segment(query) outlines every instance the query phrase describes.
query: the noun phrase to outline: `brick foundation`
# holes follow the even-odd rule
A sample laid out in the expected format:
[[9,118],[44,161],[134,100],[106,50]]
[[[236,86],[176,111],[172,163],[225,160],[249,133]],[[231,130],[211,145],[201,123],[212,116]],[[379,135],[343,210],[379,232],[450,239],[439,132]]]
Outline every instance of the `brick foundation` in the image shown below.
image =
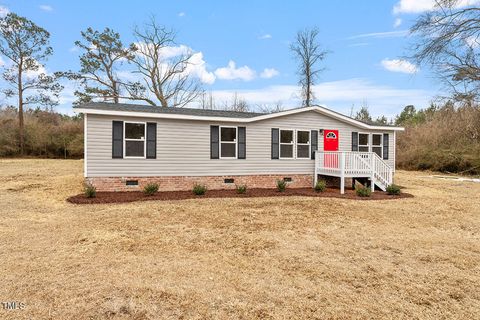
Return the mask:
[[[142,190],[145,185],[149,183],[155,183],[159,184],[159,190],[162,191],[192,190],[195,183],[206,185],[208,189],[212,190],[225,189],[234,189],[236,185],[245,184],[250,188],[276,188],[276,181],[287,177],[293,180],[287,184],[292,188],[312,187],[313,183],[313,175],[285,174],[282,175],[263,175],[219,176],[171,176],[149,177],[94,177],[86,178],[86,182],[96,187],[97,191],[135,191]],[[128,186],[126,181],[138,181],[138,185],[134,186]],[[234,183],[225,183],[224,179],[234,179]]]

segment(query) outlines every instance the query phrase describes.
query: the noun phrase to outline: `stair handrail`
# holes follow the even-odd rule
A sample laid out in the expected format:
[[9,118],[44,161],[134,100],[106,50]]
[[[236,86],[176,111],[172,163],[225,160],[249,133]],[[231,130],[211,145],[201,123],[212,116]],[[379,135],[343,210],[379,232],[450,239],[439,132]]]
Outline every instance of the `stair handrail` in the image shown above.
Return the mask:
[[375,178],[379,180],[386,186],[390,185],[393,181],[392,182],[393,171],[389,164],[384,161],[377,153],[373,152],[373,158],[375,162],[375,171],[374,169]]

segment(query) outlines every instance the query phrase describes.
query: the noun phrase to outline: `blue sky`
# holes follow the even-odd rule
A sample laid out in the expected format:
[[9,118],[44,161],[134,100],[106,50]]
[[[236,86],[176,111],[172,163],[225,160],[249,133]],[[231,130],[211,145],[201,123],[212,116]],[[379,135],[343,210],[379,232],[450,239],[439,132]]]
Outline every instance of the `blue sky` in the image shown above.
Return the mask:
[[[78,53],[74,48],[74,41],[80,38],[80,31],[90,27],[98,29],[110,27],[121,34],[125,43],[133,42],[131,29],[154,15],[158,22],[178,30],[177,43],[193,49],[197,54],[198,67],[195,74],[203,80],[205,90],[213,92],[217,102],[228,101],[235,91],[253,104],[272,104],[280,102],[287,108],[298,106],[299,102],[295,64],[288,46],[299,29],[316,26],[320,31],[320,43],[330,52],[323,64],[326,70],[321,76],[315,91],[319,103],[339,112],[350,114],[352,107],[357,110],[365,103],[373,115],[385,114],[390,117],[400,112],[403,107],[408,104],[425,107],[434,95],[438,93],[439,85],[427,69],[416,67],[401,59],[408,54],[409,37],[406,32],[418,14],[432,7],[432,0],[354,1],[177,1],[52,1],[0,0],[0,13],[8,10],[27,17],[50,32],[54,54],[45,66],[48,72],[78,68]],[[71,113],[74,85],[68,83],[61,97],[61,105],[56,108],[62,112]]]

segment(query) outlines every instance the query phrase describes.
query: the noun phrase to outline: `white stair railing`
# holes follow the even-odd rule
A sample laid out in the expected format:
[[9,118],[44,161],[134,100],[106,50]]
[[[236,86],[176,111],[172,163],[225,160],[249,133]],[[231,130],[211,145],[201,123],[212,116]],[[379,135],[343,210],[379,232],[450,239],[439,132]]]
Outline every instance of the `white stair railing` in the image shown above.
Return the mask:
[[382,183],[385,188],[392,184],[393,180],[393,171],[391,167],[380,157],[375,153],[372,153],[373,157],[374,177],[374,178]]
[[315,151],[315,173],[314,184],[317,180],[317,174],[336,176],[341,178],[348,177],[369,177],[372,181],[372,190],[375,183],[383,190],[393,182],[393,170],[389,165],[374,152],[359,152]]

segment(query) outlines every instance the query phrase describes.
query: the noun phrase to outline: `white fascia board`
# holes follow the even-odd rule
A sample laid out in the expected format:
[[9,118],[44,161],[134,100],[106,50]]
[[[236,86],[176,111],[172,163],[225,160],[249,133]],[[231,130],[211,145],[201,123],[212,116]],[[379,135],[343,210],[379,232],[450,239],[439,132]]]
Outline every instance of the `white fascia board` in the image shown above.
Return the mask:
[[404,131],[404,128],[400,127],[392,127],[369,125],[342,115],[323,107],[315,106],[307,107],[288,110],[254,117],[246,118],[217,117],[188,115],[159,113],[139,112],[105,110],[101,110],[85,108],[78,108],[73,111],[86,114],[106,115],[117,116],[152,118],[173,119],[218,122],[227,122],[248,123],[284,116],[311,111],[315,111],[320,113],[361,128],[373,130],[396,131]]

